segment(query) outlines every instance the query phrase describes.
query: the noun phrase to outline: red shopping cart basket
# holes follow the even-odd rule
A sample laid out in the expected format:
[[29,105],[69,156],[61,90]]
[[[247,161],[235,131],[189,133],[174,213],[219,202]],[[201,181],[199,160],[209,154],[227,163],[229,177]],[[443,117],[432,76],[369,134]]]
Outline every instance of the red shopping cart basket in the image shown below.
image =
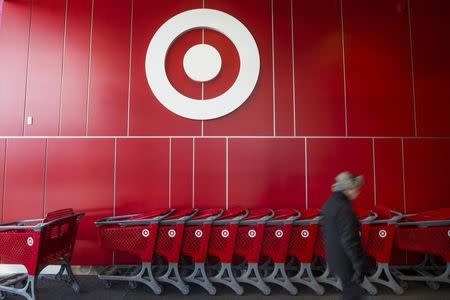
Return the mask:
[[316,209],[307,210],[301,211],[301,219],[294,221],[289,243],[288,251],[288,255],[296,260],[299,264],[299,271],[293,276],[289,278],[291,282],[305,285],[309,287],[319,295],[324,295],[324,288],[317,281],[314,276],[311,268],[314,252],[314,248],[317,243],[317,239],[319,231],[320,210]]
[[439,209],[406,216],[403,221],[398,223],[397,228],[396,243],[399,248],[412,252],[442,257],[446,262],[446,266],[444,270],[438,267],[429,270],[421,267],[414,268],[416,275],[407,275],[396,269],[395,275],[400,279],[406,281],[425,281],[431,288],[435,289],[439,288],[440,283],[450,283],[450,208]]
[[168,217],[160,222],[160,226],[158,231],[158,235],[156,245],[156,254],[163,260],[167,262],[167,265],[161,265],[157,278],[158,281],[170,284],[176,287],[185,295],[189,293],[190,289],[188,285],[186,285],[180,275],[179,268],[179,262],[181,254],[184,230],[186,221],[195,215],[199,211],[196,209],[184,209],[176,211]]
[[[6,293],[18,294],[28,299],[36,300],[36,294],[35,287],[38,274],[45,266],[56,263],[61,263],[61,268],[59,273],[49,278],[64,281],[71,285],[75,292],[79,292],[80,288],[78,283],[73,275],[70,264],[75,242],[79,221],[84,214],[82,213],[74,213],[72,209],[64,209],[48,213],[45,219],[40,219],[26,220],[10,223],[0,225],[0,256],[21,264],[26,267],[28,274],[16,274],[0,279],[0,299],[6,298]],[[14,288],[16,283],[26,282],[22,288]],[[67,277],[63,274],[65,270],[67,273]]]
[[208,271],[214,275],[209,277],[210,281],[214,283],[219,283],[227,286],[234,290],[239,295],[243,295],[243,289],[237,281],[232,271],[231,266],[235,245],[239,223],[243,219],[248,215],[248,211],[241,208],[233,208],[225,211],[220,218],[216,219],[212,224],[211,233],[208,249],[209,262],[218,262],[213,266],[209,266]]
[[146,285],[152,289],[155,294],[161,294],[161,288],[154,278],[152,271],[152,262],[155,250],[155,245],[160,221],[170,215],[174,211],[169,209],[160,209],[141,214],[137,214],[107,217],[95,222],[97,227],[99,244],[103,248],[112,250],[125,252],[136,255],[141,260],[141,265],[137,266],[113,265],[108,267],[98,275],[99,279],[103,280],[106,287],[110,287],[112,281],[128,281],[131,287],[135,287],[138,282]]
[[[293,209],[278,209],[280,210],[275,210],[274,215],[265,225],[264,236],[261,251],[261,257],[266,259],[270,266],[266,263],[262,266],[265,273],[263,280],[267,283],[277,284],[285,289],[292,295],[297,294],[297,288],[292,284],[287,275],[285,265],[288,255],[288,249],[294,221],[300,217],[300,211]],[[273,269],[271,265],[273,262]]]
[[184,231],[182,250],[182,255],[189,258],[194,263],[194,270],[188,270],[189,274],[183,277],[184,281],[202,286],[209,294],[213,295],[216,293],[216,289],[211,283],[206,274],[205,267],[208,251],[208,247],[212,224],[213,221],[221,216],[224,211],[221,209],[206,209],[198,211],[198,213],[187,221]]
[[260,273],[258,267],[264,235],[265,223],[274,216],[274,211],[270,209],[254,209],[249,212],[248,216],[239,223],[239,225],[234,252],[235,259],[239,264],[234,266],[239,274],[237,278],[238,282],[246,283],[252,285],[262,291],[266,295],[270,294],[271,289],[267,285],[262,278]]

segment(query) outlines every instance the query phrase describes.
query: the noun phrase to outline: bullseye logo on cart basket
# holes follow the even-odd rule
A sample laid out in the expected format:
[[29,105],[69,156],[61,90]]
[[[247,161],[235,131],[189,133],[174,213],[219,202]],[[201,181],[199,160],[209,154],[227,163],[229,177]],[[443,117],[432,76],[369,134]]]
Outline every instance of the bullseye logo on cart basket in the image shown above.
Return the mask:
[[[166,21],[155,33],[148,46],[145,64],[146,74],[149,86],[160,103],[170,111],[185,118],[197,120],[209,120],[224,116],[234,111],[246,101],[256,86],[260,69],[260,61],[259,52],[255,41],[251,33],[239,20],[224,12],[212,9],[193,9],[181,13]],[[236,80],[230,88],[219,96],[203,101],[185,96],[174,88],[168,78],[165,68],[165,59],[171,45],[183,34],[189,31],[203,28],[214,30],[223,34],[234,44],[239,55],[240,67]],[[213,80],[220,72],[222,63],[220,54],[213,46],[206,44],[197,44],[187,51],[183,60],[183,68],[189,78],[197,82],[207,82]]]

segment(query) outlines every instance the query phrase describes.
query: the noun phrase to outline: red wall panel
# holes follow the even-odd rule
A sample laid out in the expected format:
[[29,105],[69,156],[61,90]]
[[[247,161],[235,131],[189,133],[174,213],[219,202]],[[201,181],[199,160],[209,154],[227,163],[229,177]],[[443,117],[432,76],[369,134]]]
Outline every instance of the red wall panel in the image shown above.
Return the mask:
[[60,135],[76,136],[77,135],[85,135],[86,131],[87,98],[88,94],[89,55],[90,45],[91,9],[92,0],[79,0],[75,1],[67,1],[67,7],[66,34],[63,65],[63,73],[60,124]]
[[112,215],[113,211],[114,156],[114,139],[48,139],[45,212],[69,207],[86,213],[80,224],[74,255],[73,263],[90,265],[101,264],[107,264],[111,262],[111,257],[108,252],[98,247],[97,236],[94,221],[101,218]]
[[283,0],[281,1],[273,1],[273,21],[274,43],[274,54],[275,102],[275,135],[294,135],[293,92],[292,51],[292,43],[291,12],[291,0]]
[[376,204],[388,207],[396,210],[400,212],[404,212],[403,176],[403,161],[401,139],[375,139],[374,142],[375,173],[376,195]]
[[3,3],[3,14],[0,26],[0,136],[5,135],[18,136],[23,134],[24,109],[28,50],[31,1],[27,0],[9,1]]
[[404,147],[405,171],[406,193],[406,211],[409,213],[445,207],[450,207],[450,190],[447,188],[450,176],[450,139],[441,140],[434,139],[432,140],[404,140]]
[[345,60],[347,87],[348,131],[349,135],[364,136],[406,136],[415,135],[412,85],[408,13],[405,0],[368,1],[350,0],[343,0],[343,11],[345,42]]
[[194,201],[195,207],[204,208],[211,207],[226,208],[226,162],[226,139],[200,139],[195,139],[195,159],[194,170],[195,174],[194,191]]
[[4,175],[4,194],[3,221],[7,222],[32,218],[39,218],[43,216],[44,184],[46,139],[11,139],[7,140],[6,155],[6,165]]
[[450,33],[449,19],[450,13],[450,2],[445,0],[433,0],[429,1],[411,1],[412,43],[413,47],[412,51],[413,55],[414,67],[417,120],[418,132],[419,136],[450,136],[450,123],[447,118],[450,114],[450,88],[449,84],[450,80],[450,43],[449,37]]
[[300,208],[305,207],[305,182],[304,139],[230,139],[228,151],[229,159],[229,206],[285,208],[286,207],[296,207]]
[[[24,134],[37,136],[52,135],[58,135],[59,118],[61,94],[61,84],[65,13],[65,0],[41,0],[39,1],[32,1],[32,13],[30,33],[28,76],[26,94],[25,119],[29,116],[33,117],[33,125],[25,125]],[[51,33],[47,28],[52,28]]]
[[366,182],[356,203],[360,206],[371,208],[374,204],[373,176],[372,143],[370,139],[307,139],[307,155],[308,165],[307,169],[308,185],[308,207],[317,208],[321,208],[331,194],[331,186],[334,182],[335,176],[343,171],[349,171],[355,174],[362,174]]
[[141,212],[151,209],[168,207],[169,193],[169,139],[117,139],[116,176],[116,206],[115,214],[118,215],[137,212]]
[[[131,71],[132,69],[131,87],[130,120],[130,135],[200,135],[201,131],[201,122],[190,120],[181,117],[167,110],[154,96],[148,84],[145,73],[145,59],[149,43],[153,35],[162,24],[170,18],[186,10],[202,7],[202,1],[196,0],[155,1],[135,0],[134,5],[132,54]],[[189,34],[190,38],[185,37],[175,41],[173,46],[181,49],[193,44],[192,34]],[[184,81],[177,84],[178,88],[183,90],[192,88],[192,83]],[[167,70],[169,78],[177,75],[169,67]],[[201,37],[198,33],[193,33],[194,36],[198,35],[197,43],[201,43]],[[201,97],[201,89],[197,91],[190,91]],[[170,51],[174,56],[179,58],[179,55],[175,48],[174,54]]]
[[0,139],[0,196],[1,194],[0,201],[0,222],[2,222],[3,216],[3,199],[4,193],[3,195],[4,187],[4,177],[5,165],[5,161],[6,157],[5,156],[6,150],[5,146],[6,144],[4,139]]
[[[273,99],[272,95],[273,79],[272,52],[272,40],[271,36],[272,28],[271,19],[272,17],[271,0],[248,0],[244,1],[236,0],[223,1],[219,0],[209,0],[205,2],[205,8],[217,9],[232,15],[244,24],[252,34],[257,44],[260,56],[260,69],[259,78],[255,88],[250,96],[245,103],[233,112],[225,117],[204,122],[204,134],[213,136],[218,135],[273,135]],[[205,89],[205,93],[214,93],[216,92],[206,84]],[[205,32],[205,41],[208,41],[208,32]],[[224,89],[215,84],[214,89]]]
[[295,109],[296,119],[296,135],[345,135],[345,109],[342,49],[342,33],[340,13],[340,0],[313,1],[299,0],[293,2],[294,65],[295,69],[295,91],[296,105]]
[[170,187],[171,191],[170,204],[170,208],[189,208],[193,207],[193,143],[195,143],[192,138],[187,139],[171,139],[171,182]]
[[131,0],[118,1],[100,0],[95,0],[94,7],[92,41],[92,52],[90,90],[88,113],[88,135],[127,135],[128,104],[129,68],[131,19]]

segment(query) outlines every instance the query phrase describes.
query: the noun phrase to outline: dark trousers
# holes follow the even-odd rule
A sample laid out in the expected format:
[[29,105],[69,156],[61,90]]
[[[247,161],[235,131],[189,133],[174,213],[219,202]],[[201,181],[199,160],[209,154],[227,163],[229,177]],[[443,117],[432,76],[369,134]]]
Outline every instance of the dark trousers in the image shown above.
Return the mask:
[[358,300],[362,299],[362,291],[360,286],[350,281],[344,281],[342,282],[343,286],[343,290],[341,295],[341,299],[344,300]]

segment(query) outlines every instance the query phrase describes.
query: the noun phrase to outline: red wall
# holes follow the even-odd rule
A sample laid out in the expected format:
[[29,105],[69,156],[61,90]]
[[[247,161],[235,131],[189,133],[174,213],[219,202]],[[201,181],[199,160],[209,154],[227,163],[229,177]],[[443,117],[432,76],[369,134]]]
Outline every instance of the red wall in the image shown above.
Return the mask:
[[[111,254],[97,248],[93,220],[107,215],[127,213],[160,207],[226,207],[230,206],[320,207],[329,195],[329,188],[336,173],[347,169],[364,175],[367,181],[358,203],[365,206],[383,204],[408,213],[450,205],[450,190],[445,188],[450,180],[450,60],[447,54],[450,50],[450,2],[446,0],[341,0],[226,0],[173,0],[169,1],[125,0],[7,0],[4,4],[0,36],[0,210],[2,221],[39,217],[51,210],[69,206],[86,211],[76,249],[76,264],[102,264],[111,261]],[[219,119],[207,121],[188,120],[171,113],[158,102],[147,84],[144,63],[149,41],[161,24],[177,13],[202,6],[228,12],[245,24],[256,40],[260,53],[261,69],[258,82],[250,98],[237,111]],[[193,30],[178,39],[168,53],[166,64],[168,76],[178,90],[191,97],[208,98],[221,94],[232,85],[239,68],[238,53],[227,38],[211,30]],[[224,64],[220,77],[203,85],[190,81],[181,68],[182,55],[192,46],[203,41],[219,49]],[[26,125],[27,116],[33,116],[33,125]]]

